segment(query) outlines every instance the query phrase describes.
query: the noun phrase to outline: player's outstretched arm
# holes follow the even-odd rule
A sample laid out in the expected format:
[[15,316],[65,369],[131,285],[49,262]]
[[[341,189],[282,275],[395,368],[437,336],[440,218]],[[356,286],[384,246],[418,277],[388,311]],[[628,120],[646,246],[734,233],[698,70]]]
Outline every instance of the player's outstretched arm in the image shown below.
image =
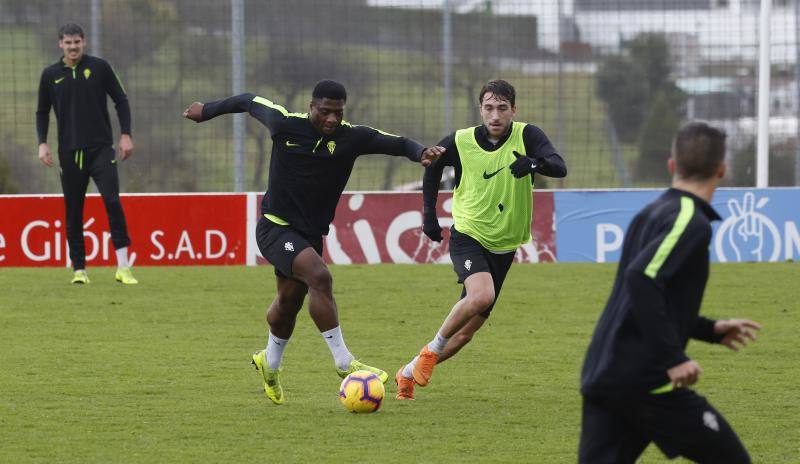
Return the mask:
[[727,320],[717,320],[714,324],[714,333],[722,337],[719,343],[734,351],[739,351],[740,347],[745,347],[749,341],[756,341],[756,331],[760,330],[761,326],[759,323],[745,319],[729,319]]
[[253,101],[256,96],[250,92],[238,95],[204,103],[196,102],[192,103],[183,113],[183,116],[196,122],[202,122],[207,121],[221,115],[228,114],[249,112]]
[[355,136],[359,142],[361,147],[360,154],[383,154],[393,156],[402,156],[419,163],[426,167],[430,166],[444,154],[446,149],[441,146],[426,147],[414,140],[404,137],[384,132],[368,126],[358,125],[353,126]]
[[183,116],[196,122],[203,122],[224,114],[241,113],[248,113],[260,122],[272,132],[276,130],[278,126],[289,114],[286,109],[264,98],[251,93],[245,93],[239,95],[219,100],[204,103],[194,102],[184,111]]

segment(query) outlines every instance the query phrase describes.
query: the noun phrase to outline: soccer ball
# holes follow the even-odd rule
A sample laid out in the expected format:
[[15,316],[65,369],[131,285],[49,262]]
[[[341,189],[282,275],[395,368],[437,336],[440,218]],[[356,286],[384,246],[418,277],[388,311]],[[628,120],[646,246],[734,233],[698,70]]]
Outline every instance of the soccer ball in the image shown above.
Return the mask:
[[355,413],[370,413],[378,410],[384,397],[385,391],[383,383],[377,375],[371,372],[364,370],[359,370],[349,375],[342,381],[339,393],[339,400],[348,411]]

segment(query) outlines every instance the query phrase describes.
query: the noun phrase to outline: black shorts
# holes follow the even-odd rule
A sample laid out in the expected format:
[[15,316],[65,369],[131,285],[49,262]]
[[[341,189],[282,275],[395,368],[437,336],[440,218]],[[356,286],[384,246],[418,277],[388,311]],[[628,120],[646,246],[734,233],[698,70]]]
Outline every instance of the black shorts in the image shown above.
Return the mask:
[[[468,235],[459,232],[452,226],[449,245],[450,255],[454,270],[458,276],[458,282],[462,283],[471,275],[481,272],[488,272],[492,277],[495,293],[495,303],[499,296],[501,288],[515,256],[515,252],[499,254],[493,253],[485,248],[476,240]],[[480,313],[484,318],[488,318],[494,306],[494,302],[487,309]],[[465,287],[462,291],[461,298],[467,296]]]
[[722,415],[714,409],[706,399],[689,389],[678,389],[668,393],[621,399],[583,397],[583,414],[579,450],[579,463],[594,464],[612,463],[617,464],[634,463],[650,442],[654,442],[669,459],[682,456],[696,462],[707,463],[743,464],[751,462],[748,453],[736,434]]
[[322,236],[308,236],[287,225],[279,225],[262,216],[257,224],[256,235],[257,244],[261,253],[275,268],[275,274],[284,277],[292,277],[292,264],[297,255],[306,248],[311,247],[321,256],[323,252]]

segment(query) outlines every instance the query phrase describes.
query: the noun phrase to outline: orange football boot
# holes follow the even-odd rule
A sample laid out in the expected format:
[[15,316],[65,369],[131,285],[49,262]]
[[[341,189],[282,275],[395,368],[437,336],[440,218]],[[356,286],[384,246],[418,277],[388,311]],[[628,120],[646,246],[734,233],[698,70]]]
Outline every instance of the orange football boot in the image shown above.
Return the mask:
[[412,373],[414,381],[419,385],[423,387],[428,384],[434,367],[437,363],[439,356],[428,349],[427,345],[422,348],[419,354],[419,357]]
[[402,375],[405,366],[402,366],[398,371],[395,377],[395,379],[397,386],[397,391],[396,400],[414,400],[413,394],[414,392],[414,382],[413,378],[407,378]]

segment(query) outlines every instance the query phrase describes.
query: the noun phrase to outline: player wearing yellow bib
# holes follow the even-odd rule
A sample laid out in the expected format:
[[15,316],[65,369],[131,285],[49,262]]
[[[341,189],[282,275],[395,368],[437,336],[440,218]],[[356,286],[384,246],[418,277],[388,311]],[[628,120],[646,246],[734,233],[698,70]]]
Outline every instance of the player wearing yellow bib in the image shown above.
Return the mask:
[[451,229],[449,248],[454,268],[463,287],[461,298],[455,304],[433,340],[422,348],[418,356],[398,371],[395,378],[398,386],[397,399],[413,399],[414,385],[427,386],[435,365],[451,357],[469,342],[490,315],[518,247],[530,241],[533,177],[535,173],[552,177],[565,177],[566,165],[542,130],[533,125],[513,121],[515,114],[515,89],[505,80],[491,80],[480,90],[479,101],[483,125],[459,130],[445,138],[439,145],[445,148],[444,156],[426,170],[423,185],[424,209],[423,231],[431,240],[442,241],[441,229],[436,213],[437,196],[444,166],[454,166],[456,188],[453,197],[453,215],[454,225]]

